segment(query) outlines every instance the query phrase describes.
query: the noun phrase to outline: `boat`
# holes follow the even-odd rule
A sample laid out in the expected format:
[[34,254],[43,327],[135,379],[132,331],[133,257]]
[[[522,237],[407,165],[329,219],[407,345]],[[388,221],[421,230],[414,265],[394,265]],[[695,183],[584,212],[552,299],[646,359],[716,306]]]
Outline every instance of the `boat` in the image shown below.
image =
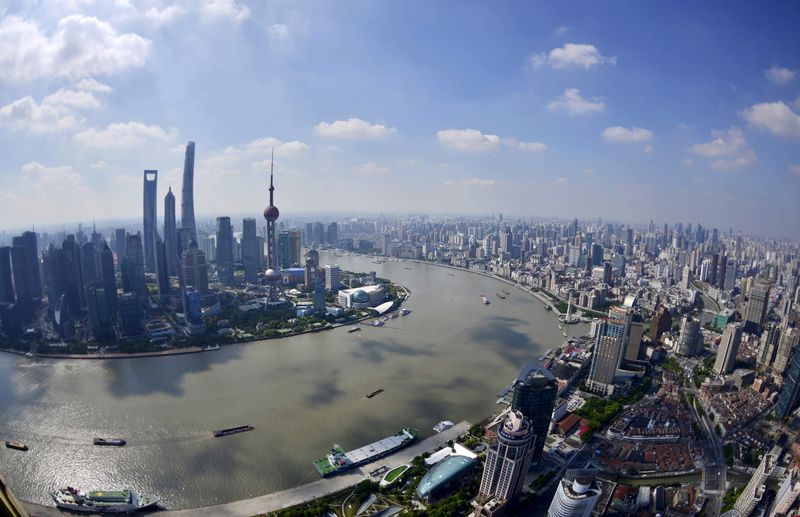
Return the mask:
[[94,438],[93,443],[100,446],[122,446],[126,445],[126,440],[119,438]]
[[66,488],[54,491],[51,495],[57,507],[63,509],[71,511],[93,513],[129,513],[141,510],[153,508],[161,499],[150,495],[138,493],[129,489],[109,491],[92,491],[86,492],[70,487]]
[[412,268],[408,267],[404,267],[404,269],[408,270],[412,270]]
[[5,445],[7,448],[14,449],[22,451],[27,451],[29,447],[25,444],[17,441],[11,440],[7,440],[9,441],[5,441]]
[[347,332],[350,333],[356,332],[361,330],[361,329],[358,325],[354,325],[350,327]]
[[409,315],[412,311],[409,309],[404,308],[400,309],[400,314],[401,316],[405,316]]
[[367,395],[366,394],[366,398],[371,398],[385,391],[385,389],[383,388],[381,388],[374,391]]
[[357,449],[347,452],[336,443],[326,456],[313,463],[318,474],[322,477],[326,477],[337,474],[381,458],[409,444],[417,437],[418,431],[412,428],[404,428],[398,433]]
[[490,301],[488,299],[485,295],[481,295],[481,299],[482,301],[485,305],[489,305],[490,303]]
[[219,344],[215,344],[213,345],[209,345],[207,346],[202,350],[206,351],[210,351],[219,350],[220,348]]
[[221,437],[244,432],[251,431],[255,429],[255,427],[251,425],[246,425],[242,426],[213,431],[214,437]]
[[389,319],[394,319],[400,316],[399,315],[397,312],[392,312],[394,313],[389,314]]
[[508,296],[509,294],[510,296],[510,292],[503,290],[502,291],[503,293]]
[[35,357],[35,353],[32,351],[28,351],[25,355],[26,358],[31,358]]
[[550,311],[554,310],[553,309],[552,305],[548,304],[545,305],[545,310]]
[[375,320],[374,322],[373,320],[372,326],[376,327],[383,326],[384,324],[384,322],[380,320]]
[[496,293],[496,296],[501,299],[505,299],[506,297],[506,296],[499,294],[501,293]]
[[560,330],[563,330],[563,325],[561,324],[559,324],[558,327]]
[[444,420],[436,424],[433,428],[434,431],[438,433],[439,433],[455,426],[454,422],[448,420]]
[[451,273],[447,273],[447,275],[451,276],[455,276],[455,274]]
[[563,337],[567,337],[567,333],[562,331],[562,333]]

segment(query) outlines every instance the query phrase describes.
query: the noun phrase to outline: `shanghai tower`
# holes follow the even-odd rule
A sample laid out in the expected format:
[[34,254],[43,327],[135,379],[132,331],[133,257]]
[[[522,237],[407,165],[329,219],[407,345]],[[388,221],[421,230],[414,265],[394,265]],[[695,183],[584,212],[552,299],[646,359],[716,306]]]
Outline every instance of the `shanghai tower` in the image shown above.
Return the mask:
[[147,272],[155,272],[155,243],[157,232],[156,224],[157,212],[156,200],[157,192],[157,170],[145,170],[143,178],[144,182],[143,213],[143,236],[144,246],[145,264]]
[[190,230],[191,240],[197,240],[193,194],[194,161],[195,157],[195,142],[189,141],[186,148],[182,184],[181,213],[181,227]]

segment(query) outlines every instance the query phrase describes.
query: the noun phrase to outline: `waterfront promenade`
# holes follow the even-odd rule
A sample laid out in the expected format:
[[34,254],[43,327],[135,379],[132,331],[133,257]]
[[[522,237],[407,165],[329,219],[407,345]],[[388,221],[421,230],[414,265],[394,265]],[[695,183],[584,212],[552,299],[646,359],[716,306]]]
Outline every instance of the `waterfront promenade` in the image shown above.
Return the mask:
[[[469,429],[471,423],[462,421],[452,428],[414,443],[392,454],[347,473],[320,480],[293,488],[249,499],[207,507],[168,511],[160,511],[156,515],[166,517],[219,517],[248,516],[280,510],[335,493],[354,486],[360,482],[370,478],[369,473],[383,466],[391,469],[409,462],[426,451],[431,452],[445,445],[450,440],[454,440]],[[55,508],[27,503],[23,504],[32,517],[61,515],[60,511]],[[314,469],[311,464],[308,469]]]

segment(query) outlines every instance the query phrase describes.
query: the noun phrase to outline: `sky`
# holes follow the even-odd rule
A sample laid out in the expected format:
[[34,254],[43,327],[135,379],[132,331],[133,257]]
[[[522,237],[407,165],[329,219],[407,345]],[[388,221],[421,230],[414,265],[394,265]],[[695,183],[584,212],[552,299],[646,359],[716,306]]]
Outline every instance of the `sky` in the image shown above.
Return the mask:
[[768,236],[800,239],[800,6],[797,2],[670,2],[289,1],[189,0],[172,3],[155,0],[0,1],[0,225],[6,228],[135,217],[142,213],[142,171],[157,168],[159,201],[170,186],[179,198],[185,142],[196,141],[195,206],[198,216],[260,214],[266,204],[270,150],[275,150],[276,204],[283,214],[307,212],[368,213],[464,213],[631,221],[690,222]]

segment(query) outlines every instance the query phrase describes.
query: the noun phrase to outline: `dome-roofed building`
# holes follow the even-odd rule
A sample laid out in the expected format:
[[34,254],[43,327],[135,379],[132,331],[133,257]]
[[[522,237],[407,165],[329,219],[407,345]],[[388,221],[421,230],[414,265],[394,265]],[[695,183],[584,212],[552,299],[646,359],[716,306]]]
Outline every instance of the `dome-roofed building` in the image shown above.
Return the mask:
[[369,304],[369,295],[363,290],[359,289],[353,293],[351,300],[352,304]]
[[416,491],[419,498],[427,498],[436,497],[444,493],[449,489],[458,484],[458,481],[471,471],[478,462],[476,459],[458,455],[454,455],[446,458],[438,463],[427,472],[420,481]]

